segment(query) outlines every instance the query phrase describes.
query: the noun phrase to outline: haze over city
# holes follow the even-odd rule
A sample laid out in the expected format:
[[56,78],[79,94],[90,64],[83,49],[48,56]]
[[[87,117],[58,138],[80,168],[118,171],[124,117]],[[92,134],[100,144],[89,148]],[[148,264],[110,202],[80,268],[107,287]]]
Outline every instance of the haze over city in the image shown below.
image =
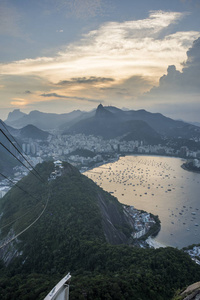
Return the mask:
[[199,122],[200,68],[200,23],[199,19],[200,5],[198,0],[157,1],[153,0],[132,1],[94,0],[62,0],[22,1],[6,0],[0,2],[0,34],[1,38],[0,61],[0,90],[1,96],[0,104],[1,118],[5,120],[9,112],[15,109],[28,113],[32,110],[61,113],[78,109],[87,111],[96,108],[98,104],[109,105],[136,110],[143,109],[153,112],[159,112],[174,119],[181,119],[185,121]]

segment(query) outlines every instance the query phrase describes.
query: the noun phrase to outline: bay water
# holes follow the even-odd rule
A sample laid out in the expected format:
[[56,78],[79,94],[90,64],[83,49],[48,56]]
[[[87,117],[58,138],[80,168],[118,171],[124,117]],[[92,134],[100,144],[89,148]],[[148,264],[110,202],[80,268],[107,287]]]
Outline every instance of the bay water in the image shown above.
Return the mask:
[[184,162],[181,158],[167,157],[134,155],[130,156],[120,157],[118,161],[100,166],[84,173],[84,174],[90,178],[105,190],[116,196],[121,203],[131,205],[138,209],[144,210],[159,216],[161,223],[161,229],[159,233],[155,238],[155,242],[160,243],[166,246],[170,246],[180,248],[193,244],[200,244],[200,174],[184,170],[181,166]]

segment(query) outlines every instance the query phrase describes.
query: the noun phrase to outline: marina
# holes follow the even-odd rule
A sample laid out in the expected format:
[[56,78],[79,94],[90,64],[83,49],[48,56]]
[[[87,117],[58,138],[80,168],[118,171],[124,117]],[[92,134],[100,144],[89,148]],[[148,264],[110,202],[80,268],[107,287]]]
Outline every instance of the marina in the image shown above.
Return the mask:
[[93,169],[92,172],[86,172],[85,174],[105,190],[116,196],[121,203],[131,205],[138,209],[143,210],[158,215],[161,222],[161,229],[154,242],[168,246],[180,248],[200,242],[200,225],[199,227],[200,213],[199,188],[200,174],[189,172],[180,167],[184,162],[181,158],[150,156],[138,156],[133,156],[120,157],[118,161]]

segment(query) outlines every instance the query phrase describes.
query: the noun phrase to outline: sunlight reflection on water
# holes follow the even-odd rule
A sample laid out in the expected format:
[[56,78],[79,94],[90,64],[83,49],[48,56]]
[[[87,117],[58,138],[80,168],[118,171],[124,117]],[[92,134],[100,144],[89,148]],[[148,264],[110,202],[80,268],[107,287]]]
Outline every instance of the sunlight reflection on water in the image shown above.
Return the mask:
[[200,243],[200,211],[199,190],[200,174],[189,172],[181,168],[183,162],[182,159],[170,157],[148,156],[128,156],[120,158],[117,162],[107,164],[94,169],[85,173],[90,178],[107,191],[112,193],[122,203],[135,206],[135,208],[144,210],[159,216],[161,223],[161,230],[155,240],[160,243],[171,246],[180,248],[195,243]]

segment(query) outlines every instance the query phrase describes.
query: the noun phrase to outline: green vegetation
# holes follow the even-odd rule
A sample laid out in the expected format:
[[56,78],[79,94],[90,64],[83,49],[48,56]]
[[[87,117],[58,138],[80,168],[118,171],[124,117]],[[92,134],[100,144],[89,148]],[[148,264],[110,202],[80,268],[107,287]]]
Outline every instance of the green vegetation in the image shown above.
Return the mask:
[[183,168],[189,171],[200,173],[200,168],[195,166],[194,166],[192,161],[189,161],[187,162],[182,165],[182,169]]
[[161,228],[161,223],[158,216],[156,215],[154,215],[150,213],[150,215],[153,219],[154,217],[155,223],[145,235],[140,238],[140,240],[146,240],[149,236],[154,237],[158,234]]
[[[129,239],[130,233],[130,226],[125,221],[121,204],[116,199],[96,185],[89,179],[81,174],[73,167],[65,162],[63,175],[45,184],[39,181],[30,174],[20,182],[21,186],[37,198],[35,199],[25,196],[21,190],[13,189],[4,197],[1,210],[4,214],[0,221],[0,228],[9,220],[25,214],[29,205],[45,204],[48,197],[49,202],[46,210],[38,222],[22,235],[12,245],[16,251],[11,253],[8,248],[0,252],[1,257],[10,257],[10,263],[6,267],[2,260],[0,266],[0,300],[29,300],[36,299],[41,300],[66,273],[71,272],[72,278],[70,289],[70,300],[89,299],[112,299],[163,300],[171,299],[177,289],[180,289],[198,280],[200,276],[200,267],[193,262],[187,254],[180,250],[171,248],[154,249],[142,249],[127,245],[112,245],[106,242],[105,233],[109,229],[105,219],[112,220],[115,232]],[[12,229],[17,233],[24,228],[24,224],[31,223],[26,215],[1,232],[1,237],[5,237]],[[36,166],[39,172],[46,180],[55,167],[52,162],[46,163]],[[39,208],[28,215],[33,220],[43,207]]]

